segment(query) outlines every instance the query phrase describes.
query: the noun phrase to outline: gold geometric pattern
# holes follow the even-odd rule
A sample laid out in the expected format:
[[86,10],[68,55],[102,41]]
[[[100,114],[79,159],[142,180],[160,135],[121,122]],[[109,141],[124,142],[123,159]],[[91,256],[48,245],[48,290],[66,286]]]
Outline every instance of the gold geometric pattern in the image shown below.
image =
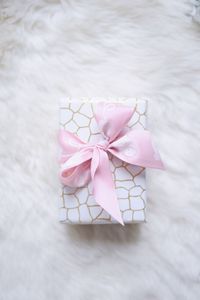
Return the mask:
[[[111,169],[121,212],[124,223],[145,222],[146,195],[145,170],[141,167],[133,166],[124,162],[109,154]],[[75,224],[94,224],[117,223],[109,214],[96,203],[92,193],[92,183],[90,182],[87,187],[79,188],[71,188],[66,186],[62,186],[60,198],[59,213],[60,211],[60,221]],[[81,102],[71,102],[68,100],[61,104],[60,111],[60,127],[77,134],[80,139],[86,142],[94,143],[102,139],[102,135],[99,130],[94,117],[94,109],[95,103],[87,99],[87,101]],[[129,128],[136,129],[146,129],[147,100],[138,100],[126,99],[123,100],[126,105],[135,106],[135,111],[128,125]]]

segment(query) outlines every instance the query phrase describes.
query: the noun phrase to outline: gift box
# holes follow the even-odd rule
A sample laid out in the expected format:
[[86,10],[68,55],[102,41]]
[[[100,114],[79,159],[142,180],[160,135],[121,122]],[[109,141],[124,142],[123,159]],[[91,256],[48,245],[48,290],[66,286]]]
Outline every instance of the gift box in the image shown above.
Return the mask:
[[[122,218],[124,223],[133,223],[144,222],[146,219],[146,193],[145,168],[143,167],[130,164],[120,159],[109,153],[108,157],[116,194]],[[91,179],[86,186],[80,187],[62,185],[60,197],[59,211],[60,221],[75,224],[106,224],[117,223],[117,220],[97,203],[93,194],[93,183]],[[98,143],[102,138],[102,133],[96,120],[94,114],[98,102],[86,99],[87,100],[73,101],[68,99],[61,102],[60,109],[60,129],[68,131],[78,136],[83,142],[90,144]],[[147,101],[142,99],[139,100],[127,99],[119,102],[121,102],[127,106],[132,107],[134,111],[127,125],[130,130],[142,130],[146,129]],[[111,113],[113,104],[107,101],[107,107]],[[108,197],[105,193],[104,198]],[[155,155],[159,153],[154,152]]]

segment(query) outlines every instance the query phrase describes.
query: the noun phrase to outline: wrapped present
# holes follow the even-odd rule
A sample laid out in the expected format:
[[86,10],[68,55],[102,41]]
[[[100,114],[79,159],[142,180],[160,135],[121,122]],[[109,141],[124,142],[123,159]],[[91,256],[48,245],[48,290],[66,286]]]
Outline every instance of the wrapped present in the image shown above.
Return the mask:
[[126,99],[126,100],[114,102],[95,102],[91,100],[77,101],[66,100],[61,102],[60,111],[60,128],[59,141],[62,149],[61,160],[61,168],[60,177],[62,184],[59,209],[60,213],[60,221],[75,224],[100,224],[145,222],[146,195],[145,172],[146,167],[163,169],[163,166],[159,154],[152,142],[150,134],[146,129],[147,100],[138,100]]

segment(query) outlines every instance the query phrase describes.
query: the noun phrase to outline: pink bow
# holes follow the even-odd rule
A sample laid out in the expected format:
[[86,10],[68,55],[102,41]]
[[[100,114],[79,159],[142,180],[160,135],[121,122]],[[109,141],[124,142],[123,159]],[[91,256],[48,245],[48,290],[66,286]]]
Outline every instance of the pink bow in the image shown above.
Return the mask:
[[63,152],[61,159],[61,171],[60,176],[62,184],[72,187],[84,187],[91,179],[93,183],[93,192],[96,202],[114,218],[123,225],[123,222],[116,194],[109,161],[108,152],[121,160],[130,164],[145,167],[163,169],[163,165],[158,152],[153,145],[149,131],[145,130],[130,130],[127,125],[134,112],[133,108],[120,104],[100,103],[96,105],[95,118],[104,138],[96,144],[92,144],[83,142],[74,134],[65,130],[60,131],[59,139]]

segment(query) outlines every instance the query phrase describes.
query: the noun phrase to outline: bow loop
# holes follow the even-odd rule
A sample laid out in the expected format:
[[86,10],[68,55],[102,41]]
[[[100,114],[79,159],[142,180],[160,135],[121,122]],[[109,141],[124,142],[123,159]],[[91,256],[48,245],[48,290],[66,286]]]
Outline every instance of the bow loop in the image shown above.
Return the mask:
[[134,165],[146,167],[153,168],[163,169],[164,167],[159,154],[152,140],[150,132],[146,130],[131,130],[123,136],[117,140],[110,144],[108,150],[111,154],[128,163]]
[[63,184],[73,187],[82,187],[88,183],[91,178],[90,175],[90,161],[92,157],[93,152],[91,148],[84,148],[79,151],[74,153],[62,164],[61,168],[60,177]]
[[74,154],[84,147],[85,143],[79,139],[76,135],[68,131],[64,130],[61,130],[60,129],[58,138],[63,152],[61,158],[61,163],[65,162],[68,159]]
[[99,127],[101,131],[105,138],[109,140],[110,142],[116,139],[132,117],[134,110],[133,108],[121,104],[113,103],[98,103],[96,106],[95,113],[95,117]]

